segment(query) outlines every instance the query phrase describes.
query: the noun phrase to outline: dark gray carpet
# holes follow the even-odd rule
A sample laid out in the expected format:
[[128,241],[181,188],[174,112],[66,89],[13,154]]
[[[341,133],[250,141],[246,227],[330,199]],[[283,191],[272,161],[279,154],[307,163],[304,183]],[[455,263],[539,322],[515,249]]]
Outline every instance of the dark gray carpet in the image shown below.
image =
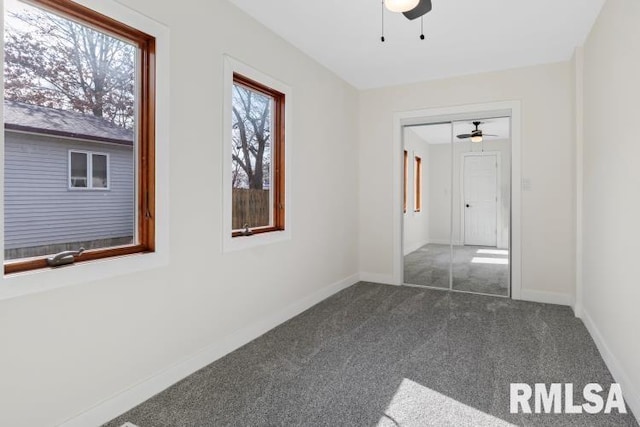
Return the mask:
[[404,256],[404,283],[418,285],[449,289],[450,283],[449,279],[450,273],[451,255],[450,246],[446,245],[428,244]]
[[[509,255],[498,253],[482,253],[488,251],[496,251],[496,248],[473,246],[454,246],[453,257],[453,289],[458,290],[504,296],[508,296],[509,274],[509,266],[505,264],[492,264],[491,261],[507,260]],[[404,256],[404,283],[448,289],[449,285],[449,269],[451,258],[450,245],[428,244]]]
[[595,382],[607,385],[613,381],[586,329],[567,307],[521,302],[500,298],[415,288],[360,283],[341,292],[187,378],[108,424],[114,427],[129,421],[141,427],[214,426],[506,426],[638,426],[631,415],[509,415],[509,383],[514,382],[534,383],[571,382],[581,391],[584,383]]

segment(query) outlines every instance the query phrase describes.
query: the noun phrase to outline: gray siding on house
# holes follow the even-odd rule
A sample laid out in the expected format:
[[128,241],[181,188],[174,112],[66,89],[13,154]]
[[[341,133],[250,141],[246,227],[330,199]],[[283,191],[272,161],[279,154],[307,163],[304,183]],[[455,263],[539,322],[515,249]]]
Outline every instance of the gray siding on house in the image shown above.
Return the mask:
[[[133,236],[135,228],[135,197],[133,148],[131,146],[74,140],[60,137],[22,133],[6,130],[5,135],[5,249],[12,249],[54,244]],[[68,183],[68,152],[72,149],[90,151],[109,154],[110,190],[70,190]]]

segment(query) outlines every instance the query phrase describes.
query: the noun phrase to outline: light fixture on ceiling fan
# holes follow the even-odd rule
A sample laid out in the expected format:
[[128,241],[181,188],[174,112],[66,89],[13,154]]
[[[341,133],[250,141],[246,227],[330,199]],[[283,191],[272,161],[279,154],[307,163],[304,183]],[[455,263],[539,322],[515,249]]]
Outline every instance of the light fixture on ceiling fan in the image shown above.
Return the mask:
[[420,39],[425,40],[424,31],[424,15],[432,10],[432,4],[431,0],[382,0],[382,30],[381,41],[385,43],[384,30],[384,9],[397,13],[402,13],[407,19],[412,20],[419,18],[421,18],[421,30]]
[[[484,133],[479,127],[484,122],[478,121],[474,121],[473,124],[475,128],[471,133],[467,134],[463,134],[457,135],[457,138],[462,139],[469,139],[473,143],[483,143],[485,137],[496,137],[499,135],[488,134]],[[484,152],[484,144],[482,144],[481,151]]]
[[385,5],[388,10],[392,12],[403,13],[413,9],[419,4],[420,0],[385,0]]

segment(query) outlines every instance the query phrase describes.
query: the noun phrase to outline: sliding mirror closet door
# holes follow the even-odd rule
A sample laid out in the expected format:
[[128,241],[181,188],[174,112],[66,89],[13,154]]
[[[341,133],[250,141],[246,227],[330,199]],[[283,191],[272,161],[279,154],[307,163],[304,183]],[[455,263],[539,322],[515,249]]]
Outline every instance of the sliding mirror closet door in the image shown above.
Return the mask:
[[451,162],[452,146],[451,141],[452,127],[450,123],[404,127],[404,212],[403,243],[404,265],[404,283],[439,288],[450,289],[451,248],[450,244],[451,226]]
[[470,121],[454,122],[455,141],[453,146],[452,165],[452,289],[462,291],[504,296],[509,296],[509,246],[511,146],[510,141],[510,117]]

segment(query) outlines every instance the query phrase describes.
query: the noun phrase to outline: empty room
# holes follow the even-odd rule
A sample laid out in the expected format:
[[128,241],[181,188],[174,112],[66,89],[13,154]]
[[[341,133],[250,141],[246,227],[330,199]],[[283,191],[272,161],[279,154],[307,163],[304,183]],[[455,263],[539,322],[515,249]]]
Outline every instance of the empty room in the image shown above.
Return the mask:
[[637,272],[640,210],[637,125],[640,112],[640,3],[636,0],[355,0],[351,1],[239,0],[3,0],[2,196],[4,271],[0,284],[0,427],[406,426],[638,426],[640,408],[640,283]]

